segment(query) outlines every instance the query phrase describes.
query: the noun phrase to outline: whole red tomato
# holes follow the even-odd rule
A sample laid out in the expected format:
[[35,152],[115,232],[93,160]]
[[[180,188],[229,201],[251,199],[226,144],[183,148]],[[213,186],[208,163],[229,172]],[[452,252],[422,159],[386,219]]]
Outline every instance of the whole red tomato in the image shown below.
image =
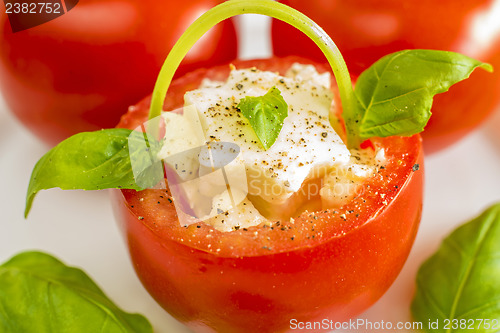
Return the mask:
[[[283,0],[282,3],[292,6],[307,15],[323,27],[336,43],[343,54],[353,75],[358,75],[382,56],[399,50],[417,48],[447,50],[462,53],[493,65],[497,72],[500,67],[500,0],[457,1],[453,0],[409,0],[405,1],[385,0],[351,0],[347,1],[313,0]],[[496,73],[492,74],[478,71],[472,74],[470,79],[453,86],[448,93],[435,97],[432,116],[423,134],[426,152],[436,151],[447,146],[461,138],[475,128],[494,110],[500,106],[500,74]],[[274,53],[279,56],[294,54],[309,57],[316,60],[324,59],[316,46],[307,38],[290,26],[273,20],[272,33]]]
[[[78,132],[114,127],[128,106],[135,103],[151,92],[160,68],[171,47],[186,28],[200,15],[221,1],[218,0],[157,1],[153,0],[134,1],[126,0],[80,0],[76,6],[65,14],[51,21],[23,31],[13,33],[5,12],[0,15],[0,88],[9,107],[20,120],[39,137],[50,144],[54,144],[67,137]],[[184,73],[198,67],[228,62],[236,57],[236,35],[232,22],[226,20],[203,37],[189,53],[178,72]]]
[[[265,332],[302,331],[303,322],[327,320],[341,322],[360,313],[375,302],[391,285],[405,262],[417,231],[421,213],[423,178],[423,169],[417,170],[416,164],[421,165],[423,156],[420,136],[406,138],[394,137],[373,141],[386,149],[387,165],[365,183],[363,193],[341,208],[302,213],[294,220],[274,222],[272,227],[262,225],[230,232],[220,232],[205,224],[199,223],[184,227],[180,224],[168,190],[147,190],[139,192],[131,190],[113,190],[115,212],[124,232],[136,272],[144,285],[151,294],[169,313],[198,332]],[[168,93],[164,108],[170,110],[180,106],[184,92],[196,88],[204,77],[221,80],[228,76],[229,65],[191,73],[173,82]],[[134,128],[146,120],[150,101],[149,97],[133,108],[121,120],[119,127]],[[239,68],[251,67],[282,72],[296,59],[275,59],[234,63]]]

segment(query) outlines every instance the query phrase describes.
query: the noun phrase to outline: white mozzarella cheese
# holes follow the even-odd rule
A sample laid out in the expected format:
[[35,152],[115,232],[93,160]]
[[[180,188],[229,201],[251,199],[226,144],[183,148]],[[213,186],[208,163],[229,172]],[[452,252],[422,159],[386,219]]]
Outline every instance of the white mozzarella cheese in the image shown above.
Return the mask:
[[[314,81],[310,78],[315,76],[307,66],[303,75],[308,78],[307,82],[269,72],[263,72],[253,69],[233,70],[225,83],[207,83],[202,88],[186,93],[185,98],[186,105],[192,105],[198,110],[202,127],[208,141],[233,142],[240,147],[241,153],[239,157],[243,162],[247,171],[249,194],[259,196],[269,202],[278,204],[286,201],[294,192],[298,191],[307,178],[320,176],[336,165],[348,163],[350,156],[349,151],[329,123],[332,94],[324,82],[330,82],[322,77]],[[263,96],[273,85],[278,88],[288,105],[288,116],[275,143],[266,152],[248,121],[236,107],[241,99],[247,96]],[[300,77],[301,71],[295,67],[293,76]]]

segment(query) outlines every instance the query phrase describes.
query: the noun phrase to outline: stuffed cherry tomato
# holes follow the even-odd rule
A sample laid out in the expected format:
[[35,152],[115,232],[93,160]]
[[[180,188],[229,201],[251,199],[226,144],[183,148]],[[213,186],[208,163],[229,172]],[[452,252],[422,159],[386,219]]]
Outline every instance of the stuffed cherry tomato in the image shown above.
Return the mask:
[[[0,87],[9,108],[37,136],[52,145],[78,132],[114,127],[126,108],[151,92],[158,72],[165,57],[179,36],[199,15],[221,1],[215,0],[190,0],[182,2],[149,1],[100,1],[86,0],[80,2],[64,15],[44,24],[13,34],[5,13],[1,15],[0,30],[2,45],[0,49]],[[231,21],[225,21],[207,34],[190,53],[181,67],[180,72],[184,73],[198,67],[224,63],[236,57],[236,39],[234,27]]]
[[[294,219],[283,220],[228,232],[222,232],[207,224],[199,223],[185,227],[180,224],[169,190],[147,190],[139,192],[128,190],[114,191],[114,208],[125,234],[136,272],[152,296],[172,315],[196,331],[231,332],[282,332],[290,329],[294,319],[300,322],[328,319],[336,322],[355,316],[373,304],[388,288],[397,276],[407,257],[416,234],[421,212],[423,179],[421,142],[418,135],[409,138],[394,137],[374,141],[386,150],[387,164],[364,183],[362,193],[340,208],[304,212]],[[181,106],[185,91],[196,88],[203,78],[219,79],[227,77],[229,66],[193,72],[173,82],[164,106],[169,109]],[[151,100],[147,99],[128,111],[119,126],[135,127],[146,120]],[[235,63],[237,68],[252,66],[262,69],[282,72],[298,59],[274,59],[262,61]]]
[[[34,168],[28,190],[25,214],[29,212],[35,195],[41,190],[50,188],[98,190],[113,187],[115,210],[126,237],[136,272],[153,297],[171,314],[198,332],[275,332],[309,329],[308,322],[326,319],[331,325],[356,315],[374,303],[394,281],[409,253],[421,215],[423,177],[420,132],[426,125],[433,96],[466,78],[478,67],[491,71],[491,66],[458,53],[427,50],[408,50],[385,56],[360,75],[354,88],[343,59],[332,40],[310,19],[291,8],[271,0],[231,0],[209,10],[184,33],[166,58],[151,97],[130,108],[116,129],[80,133],[62,142],[43,157]],[[244,13],[266,14],[283,20],[301,29],[317,43],[329,61],[332,71],[289,58],[242,62],[209,69],[200,69],[171,82],[176,68],[195,41],[221,20]]]
[[[318,1],[283,0],[282,2],[296,8],[312,18],[329,33],[342,52],[353,75],[357,75],[382,56],[402,49],[433,49],[448,50],[462,53],[489,63],[496,67],[500,66],[500,33],[497,22],[500,6],[500,2],[495,0],[466,1],[459,4],[455,1],[389,1],[367,0],[341,1]],[[427,153],[437,151],[455,142],[477,127],[493,111],[500,106],[500,74],[492,75],[478,72],[473,74],[470,79],[451,88],[449,93],[436,97],[432,109],[433,115],[422,135]],[[294,28],[275,20],[272,27],[272,34],[274,53],[279,56],[295,54],[323,61],[323,56],[311,42]]]

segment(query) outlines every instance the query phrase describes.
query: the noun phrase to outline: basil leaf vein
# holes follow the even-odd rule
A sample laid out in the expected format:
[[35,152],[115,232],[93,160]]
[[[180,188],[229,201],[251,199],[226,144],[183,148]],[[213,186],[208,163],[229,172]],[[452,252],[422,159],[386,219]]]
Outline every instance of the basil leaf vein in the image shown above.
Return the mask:
[[[445,332],[443,325],[444,320],[465,320],[469,324],[474,321],[474,332],[493,332],[475,319],[490,320],[497,320],[497,327],[495,331],[499,329],[500,321],[500,286],[499,282],[500,270],[500,203],[489,208],[478,217],[456,229],[443,242],[439,250],[424,263],[420,268],[417,275],[417,288],[411,308],[414,318],[422,322],[425,330],[431,332]],[[441,322],[438,330],[429,328],[427,323],[437,321]],[[450,329],[446,332],[465,332],[468,329]]]
[[273,86],[265,95],[257,97],[248,96],[242,99],[238,105],[238,109],[240,109],[242,113],[248,120],[258,138],[266,150],[272,146],[276,140],[282,128],[284,119],[288,116],[288,106],[282,96],[280,91],[277,87]]
[[447,91],[452,85],[469,77],[476,68],[480,67],[491,72],[491,66],[458,53],[432,50],[404,50],[383,57],[360,75],[355,87],[355,94],[358,101],[355,119],[347,119],[351,126],[357,126],[357,133],[362,140],[374,137],[385,137],[395,135],[409,136],[421,132],[427,123],[431,115],[431,109],[434,95]]
[[[41,190],[58,187],[65,190],[70,189],[97,190],[111,188],[123,188],[141,190],[147,187],[151,187],[161,180],[163,175],[160,161],[156,157],[161,147],[159,142],[150,139],[140,132],[127,129],[109,129],[93,132],[85,132],[77,134],[63,141],[44,155],[34,167],[28,188],[25,212],[25,216],[29,214],[35,195]],[[130,146],[134,146],[133,150],[129,151]]]
[[100,332],[104,333],[113,332],[153,333],[151,325],[142,315],[126,313],[110,300],[85,272],[77,268],[67,266],[55,258],[45,253],[31,251],[18,254],[0,266],[0,331],[5,332]]

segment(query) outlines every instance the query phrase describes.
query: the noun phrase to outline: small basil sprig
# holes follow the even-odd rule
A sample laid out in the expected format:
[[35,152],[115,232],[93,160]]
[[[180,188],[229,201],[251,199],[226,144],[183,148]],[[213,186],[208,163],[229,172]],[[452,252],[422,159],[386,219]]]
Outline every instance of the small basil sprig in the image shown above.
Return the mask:
[[420,267],[417,276],[417,290],[411,308],[414,318],[422,322],[425,330],[429,332],[490,332],[499,332],[500,326],[500,203],[489,208],[478,217],[456,229],[443,242],[439,250]]
[[[158,167],[156,157],[161,145],[155,140],[148,140],[143,133],[126,129],[108,129],[94,132],[85,132],[77,134],[61,142],[42,157],[35,166],[31,176],[27,194],[25,216],[29,213],[35,195],[41,190],[58,187],[64,189],[100,190],[110,188],[123,188],[139,190],[153,186],[163,178],[162,169]],[[129,152],[129,145],[140,148]],[[134,171],[141,175],[134,178]]]
[[374,137],[384,137],[396,135],[407,136],[422,132],[431,115],[431,108],[434,95],[447,91],[454,84],[469,77],[473,70],[480,67],[492,72],[492,66],[458,53],[432,50],[404,50],[383,57],[361,74],[356,83],[355,92],[358,102],[353,114],[344,115],[346,126],[353,129],[355,137],[351,139],[351,146],[357,144],[361,141]]
[[52,256],[39,252],[25,252],[15,256],[0,266],[0,331],[5,333],[24,332],[65,332],[80,333],[95,332],[108,333],[112,332],[153,333],[152,325],[142,315],[126,313],[110,300],[102,291],[82,270],[67,266]]
[[277,87],[273,86],[265,95],[257,97],[248,96],[242,99],[238,105],[238,108],[248,120],[260,141],[266,150],[270,148],[276,140],[282,128],[284,119],[288,116],[288,106],[282,96],[280,91]]

